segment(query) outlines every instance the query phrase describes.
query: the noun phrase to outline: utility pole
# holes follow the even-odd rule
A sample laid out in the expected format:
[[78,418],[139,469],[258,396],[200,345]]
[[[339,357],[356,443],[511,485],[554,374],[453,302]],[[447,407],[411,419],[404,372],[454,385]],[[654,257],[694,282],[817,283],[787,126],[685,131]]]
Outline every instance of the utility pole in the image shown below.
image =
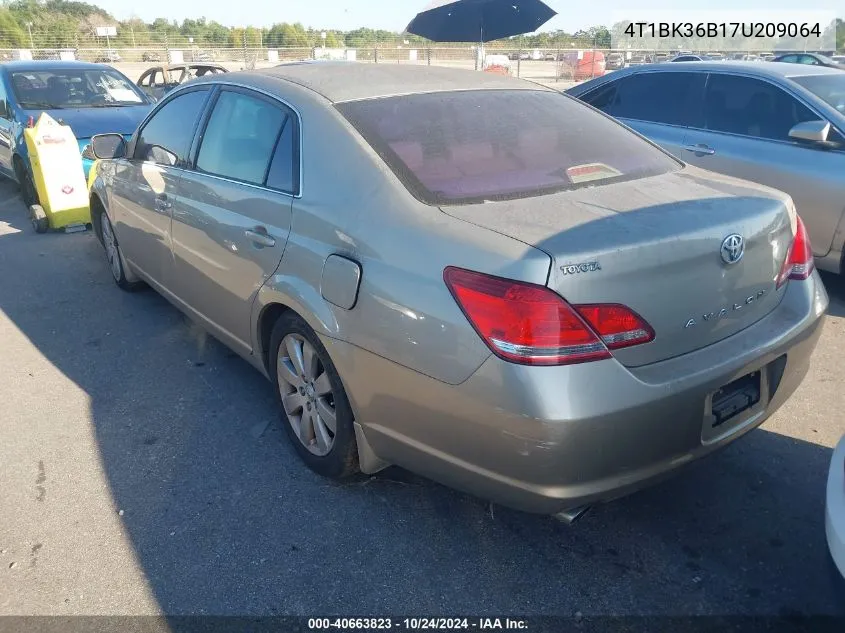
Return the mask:
[[35,49],[34,44],[31,27],[32,27],[32,22],[27,22],[27,25],[29,36],[30,41],[31,49]]
[[242,41],[243,43],[243,50],[245,69],[248,69],[247,46],[247,33],[246,28],[244,28]]

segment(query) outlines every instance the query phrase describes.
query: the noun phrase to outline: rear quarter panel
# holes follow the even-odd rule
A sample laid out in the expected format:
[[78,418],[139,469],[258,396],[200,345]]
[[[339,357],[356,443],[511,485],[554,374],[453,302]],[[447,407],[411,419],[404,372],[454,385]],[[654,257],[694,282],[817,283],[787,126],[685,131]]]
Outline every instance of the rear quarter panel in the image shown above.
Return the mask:
[[[445,215],[438,209],[416,201],[379,157],[331,104],[312,93],[292,88],[288,100],[301,112],[303,140],[303,195],[293,201],[291,234],[281,265],[259,294],[254,317],[273,303],[282,303],[297,311],[321,336],[343,340],[384,358],[447,383],[456,384],[466,380],[491,354],[453,299],[442,278],[444,267],[453,265],[546,284],[551,258],[532,247]],[[321,275],[328,255],[337,254],[360,263],[362,271],[357,303],[348,311],[330,303],[321,296]]]

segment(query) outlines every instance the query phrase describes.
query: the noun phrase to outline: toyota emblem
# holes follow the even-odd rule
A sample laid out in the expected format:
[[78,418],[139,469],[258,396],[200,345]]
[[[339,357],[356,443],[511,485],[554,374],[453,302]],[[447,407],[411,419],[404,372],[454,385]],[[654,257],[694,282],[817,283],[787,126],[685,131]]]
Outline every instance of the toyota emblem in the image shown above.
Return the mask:
[[720,252],[722,260],[727,264],[735,264],[741,260],[744,254],[745,246],[744,238],[738,234],[731,234],[724,239],[721,245]]

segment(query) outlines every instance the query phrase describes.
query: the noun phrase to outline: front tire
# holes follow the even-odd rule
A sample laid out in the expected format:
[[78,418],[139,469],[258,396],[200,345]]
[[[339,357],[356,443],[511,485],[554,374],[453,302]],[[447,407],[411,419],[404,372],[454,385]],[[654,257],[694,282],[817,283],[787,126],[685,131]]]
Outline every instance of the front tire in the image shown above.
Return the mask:
[[288,313],[279,318],[271,334],[270,375],[276,387],[276,392],[286,433],[301,459],[314,471],[321,475],[335,479],[343,479],[360,472],[352,411],[341,380],[326,350],[313,330],[296,314]]
[[19,185],[22,198],[27,208],[30,208],[34,205],[38,205],[39,203],[37,192],[29,172],[24,165],[22,159],[15,159],[14,166]]
[[102,240],[112,275],[116,283],[122,290],[129,291],[135,291],[141,284],[137,282],[130,281],[127,277],[124,259],[107,213],[103,212],[99,215]]

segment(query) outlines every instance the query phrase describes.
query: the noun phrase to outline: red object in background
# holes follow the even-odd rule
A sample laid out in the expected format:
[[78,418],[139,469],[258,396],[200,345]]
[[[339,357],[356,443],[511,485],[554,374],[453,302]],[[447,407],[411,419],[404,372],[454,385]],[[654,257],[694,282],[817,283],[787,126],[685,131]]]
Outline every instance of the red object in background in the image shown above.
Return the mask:
[[567,53],[564,61],[571,69],[571,75],[573,79],[577,81],[588,80],[595,77],[599,77],[604,75],[606,71],[606,59],[604,53],[600,51],[584,51],[580,60],[575,52]]
[[492,73],[505,75],[509,75],[511,73],[507,67],[500,65],[489,65],[483,71]]

